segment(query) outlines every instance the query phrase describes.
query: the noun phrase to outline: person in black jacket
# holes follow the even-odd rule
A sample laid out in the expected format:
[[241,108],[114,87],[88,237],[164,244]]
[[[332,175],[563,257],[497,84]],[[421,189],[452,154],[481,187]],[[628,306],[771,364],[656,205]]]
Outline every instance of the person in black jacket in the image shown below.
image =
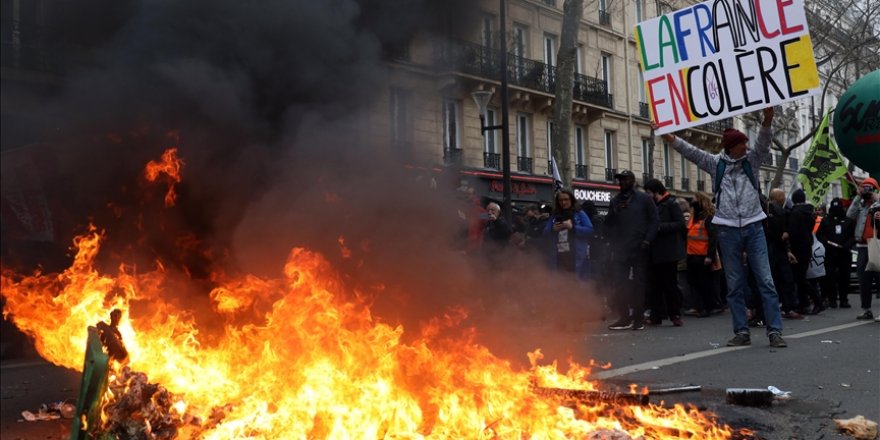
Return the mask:
[[664,185],[658,179],[652,179],[644,184],[645,191],[652,197],[656,205],[659,222],[657,235],[651,246],[651,262],[649,273],[648,303],[652,312],[649,322],[653,325],[660,325],[665,317],[668,317],[675,327],[683,325],[681,318],[681,308],[682,294],[677,282],[677,265],[679,260],[685,258],[686,252],[687,226],[680,207],[674,197],[668,193]]
[[794,289],[794,282],[791,263],[794,259],[789,250],[789,234],[788,230],[789,214],[785,207],[785,193],[782,189],[776,188],[770,191],[766,239],[768,247],[768,257],[771,269],[771,274],[781,302],[782,317],[786,319],[803,319],[802,315],[797,312],[798,304]]
[[[815,209],[812,204],[806,203],[806,195],[802,189],[797,189],[791,194],[791,199],[794,205],[789,212],[789,233],[792,253],[796,260],[792,265],[795,282],[798,291],[799,313],[816,314],[824,310],[819,293],[815,287],[807,278],[807,271],[812,257],[813,237],[812,231],[815,224]],[[812,308],[808,305],[812,301]]]
[[855,243],[854,233],[855,229],[855,221],[846,217],[846,212],[840,198],[834,198],[831,202],[828,213],[822,220],[816,234],[817,238],[825,247],[825,267],[826,273],[825,282],[822,286],[823,292],[826,296],[831,308],[837,308],[838,302],[841,308],[851,308],[847,298],[852,260],[851,248]]
[[610,245],[608,259],[609,265],[614,274],[616,293],[614,300],[614,308],[619,314],[619,319],[608,327],[612,330],[644,330],[643,312],[646,276],[646,271],[650,256],[650,247],[656,236],[659,222],[655,203],[647,194],[635,190],[635,174],[631,171],[625,170],[615,175],[619,185],[620,191],[610,202],[609,212],[604,223],[604,234]]

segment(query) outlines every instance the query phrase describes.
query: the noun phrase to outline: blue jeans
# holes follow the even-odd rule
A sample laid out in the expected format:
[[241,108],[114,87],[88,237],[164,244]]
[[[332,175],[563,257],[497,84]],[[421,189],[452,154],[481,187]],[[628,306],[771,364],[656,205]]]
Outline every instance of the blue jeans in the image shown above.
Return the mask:
[[747,266],[743,264],[742,254],[747,253],[748,267],[753,273],[757,288],[762,300],[767,333],[782,332],[782,322],[778,296],[774,286],[769,263],[767,246],[763,227],[759,221],[740,228],[719,225],[719,249],[728,287],[728,304],[732,317],[734,333],[749,333],[746,306],[746,300],[749,292]]

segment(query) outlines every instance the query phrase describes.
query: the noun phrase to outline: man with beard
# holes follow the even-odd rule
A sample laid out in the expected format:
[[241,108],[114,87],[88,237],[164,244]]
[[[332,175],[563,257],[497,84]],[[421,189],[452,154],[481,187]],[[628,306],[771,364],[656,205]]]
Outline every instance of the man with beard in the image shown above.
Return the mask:
[[834,198],[831,202],[828,213],[823,219],[816,234],[818,239],[825,247],[825,258],[826,280],[822,287],[829,302],[829,307],[834,308],[838,307],[838,300],[840,308],[851,308],[848,299],[848,293],[852,259],[851,249],[855,241],[855,221],[846,217],[846,213],[840,198]]
[[726,343],[730,346],[742,346],[751,344],[746,305],[749,276],[742,262],[743,254],[747,255],[749,271],[753,273],[757,288],[762,299],[768,339],[771,347],[787,347],[782,335],[782,322],[777,293],[772,279],[764,230],[762,222],[767,216],[761,203],[760,190],[756,175],[761,165],[761,158],[769,153],[773,132],[771,125],[774,115],[773,106],[763,109],[764,118],[754,149],[749,149],[747,136],[736,129],[728,128],[722,134],[722,153],[714,154],[702,150],[671,134],[665,134],[661,137],[681,154],[713,177],[716,211],[712,221],[718,227],[720,252],[728,287],[728,303],[732,318],[734,337]]
[[[795,258],[792,268],[795,282],[798,291],[799,313],[815,315],[824,310],[820,296],[814,285],[807,278],[807,271],[812,257],[813,237],[812,232],[815,222],[815,209],[813,205],[806,202],[805,192],[801,189],[797,189],[792,194],[791,198],[793,205],[789,214],[789,231],[791,246],[791,251]],[[812,301],[812,307],[808,306]]]
[[615,175],[621,191],[611,200],[608,214],[604,223],[605,236],[609,243],[609,267],[613,271],[617,292],[614,296],[614,309],[619,313],[619,319],[608,327],[611,330],[644,330],[643,312],[650,247],[656,236],[659,224],[658,216],[654,201],[647,194],[635,190],[635,176],[632,171],[624,170]]

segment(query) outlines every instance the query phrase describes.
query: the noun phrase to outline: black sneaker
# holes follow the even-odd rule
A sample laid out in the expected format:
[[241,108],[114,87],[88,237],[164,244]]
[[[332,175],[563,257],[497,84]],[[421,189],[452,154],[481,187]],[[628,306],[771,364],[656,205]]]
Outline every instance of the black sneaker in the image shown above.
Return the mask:
[[637,330],[635,331],[641,330],[645,330],[646,328],[645,323],[641,321],[637,321],[639,322],[634,322],[631,326],[632,330]]
[[865,310],[862,314],[857,316],[856,319],[861,320],[870,320],[874,319],[874,316],[871,310]]
[[776,348],[780,348],[787,347],[787,344],[781,336],[781,334],[777,332],[773,332],[768,335],[770,344],[770,346]]
[[628,330],[633,328],[633,325],[631,321],[623,320],[618,320],[618,321],[608,326],[609,331],[610,330]]
[[745,346],[751,344],[750,339],[750,334],[746,333],[737,333],[734,338],[733,338],[727,342],[727,346]]

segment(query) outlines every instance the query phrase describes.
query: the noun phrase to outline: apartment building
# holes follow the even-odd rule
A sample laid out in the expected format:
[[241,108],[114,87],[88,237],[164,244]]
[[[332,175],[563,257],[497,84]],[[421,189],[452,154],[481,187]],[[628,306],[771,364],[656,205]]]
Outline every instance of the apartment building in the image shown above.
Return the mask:
[[[460,184],[491,200],[502,198],[501,130],[481,132],[478,108],[470,95],[477,90],[494,91],[485,122],[489,127],[501,122],[499,43],[499,2],[483,1],[478,25],[452,29],[453,39],[415,41],[393,63],[394,77],[385,102],[380,102],[371,125],[377,128],[377,136],[418,164],[460,174]],[[629,169],[644,179],[660,178],[672,192],[684,195],[710,190],[709,177],[656,138],[652,138],[647,101],[636,55],[637,47],[632,31],[635,22],[673,10],[672,5],[636,0],[623,1],[601,0],[586,3],[577,38],[577,57],[570,148],[572,185],[578,200],[591,200],[601,207],[606,205],[617,189],[613,176],[618,170]],[[563,17],[562,1],[509,0],[507,21],[509,101],[510,160],[513,202],[520,203],[552,200],[551,133],[557,56]],[[716,152],[720,145],[720,132],[733,123],[725,119],[678,133],[692,143]]]

